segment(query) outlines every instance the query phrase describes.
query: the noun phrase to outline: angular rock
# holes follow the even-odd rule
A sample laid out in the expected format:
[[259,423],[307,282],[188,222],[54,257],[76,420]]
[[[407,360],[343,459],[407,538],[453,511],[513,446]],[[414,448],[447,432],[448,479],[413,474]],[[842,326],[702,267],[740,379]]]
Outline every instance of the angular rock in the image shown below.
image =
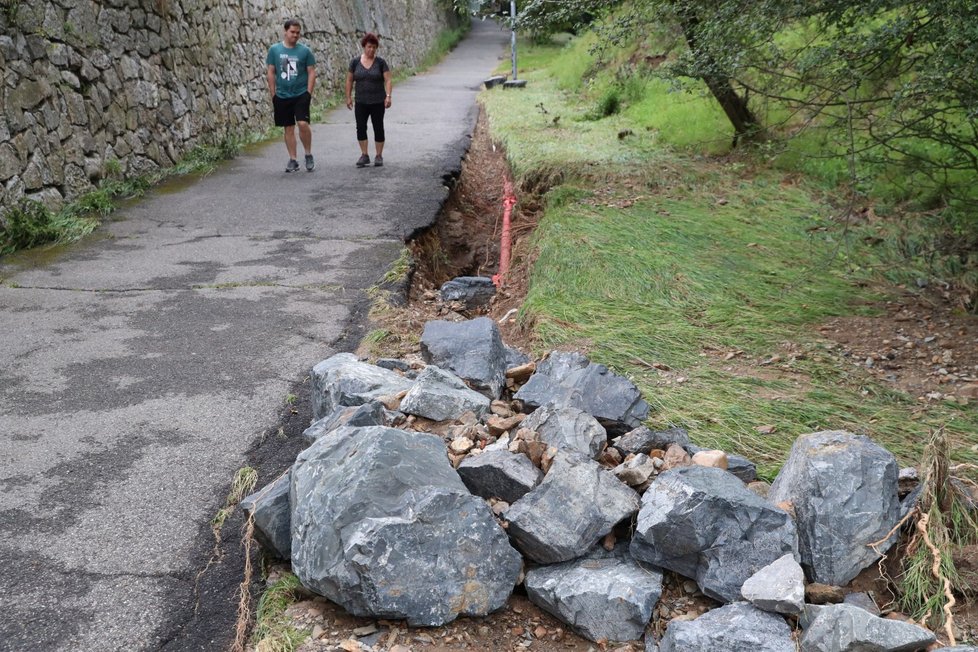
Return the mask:
[[602,639],[623,641],[641,639],[654,607],[661,595],[663,576],[660,570],[641,565],[632,559],[624,546],[618,546],[611,553],[598,546],[583,558],[559,564],[539,567],[526,572],[525,585],[529,600],[569,625],[583,636],[593,641]]
[[239,504],[245,512],[253,517],[255,528],[255,537],[266,550],[283,559],[289,559],[291,555],[291,520],[289,498],[291,470],[260,490],[242,499]]
[[878,650],[884,652],[911,652],[925,648],[936,640],[933,633],[919,626],[904,622],[877,617],[858,607],[845,604],[838,604],[820,608],[803,635],[800,646],[801,652],[863,652],[869,650]]
[[400,410],[407,414],[411,414],[438,421],[459,419],[465,412],[472,412],[481,417],[489,412],[490,398],[471,389],[459,378],[453,374],[430,364],[420,373],[413,386],[400,402]]
[[504,516],[509,522],[509,533],[520,550],[532,560],[542,564],[558,563],[582,556],[618,523],[635,513],[639,506],[639,495],[618,480],[594,461],[579,453],[568,451],[558,451],[549,472],[541,484],[514,503]]
[[475,389],[491,399],[498,399],[505,384],[505,371],[507,367],[507,354],[496,323],[486,316],[471,320],[457,323],[439,320],[426,322],[421,339],[421,355],[427,363],[452,372],[468,383]]
[[654,431],[645,426],[640,426],[613,440],[613,445],[625,454],[648,454],[655,449],[666,450],[670,444],[676,443],[684,447],[691,444],[686,430],[682,428],[672,428],[662,431]]
[[634,456],[629,460],[615,467],[612,471],[618,479],[631,487],[639,487],[652,479],[655,474],[656,468],[651,458],[643,454],[639,454]]
[[944,647],[938,648],[930,652],[978,652],[978,647],[974,646],[966,645],[957,645],[952,647]]
[[797,556],[797,533],[789,515],[751,492],[736,478],[721,469],[692,466],[662,472],[644,494],[635,532],[631,544],[631,554],[638,560],[673,570],[696,581],[703,593],[723,602],[739,601],[742,584],[753,574],[787,554]]
[[513,503],[535,487],[543,480],[543,473],[524,455],[498,449],[487,450],[476,456],[466,457],[457,468],[457,472],[468,489],[475,495],[484,498],[499,498],[509,503]]
[[514,396],[532,409],[547,405],[558,407],[576,407],[596,417],[609,432],[619,434],[638,427],[648,415],[649,407],[634,384],[622,377],[615,374],[603,365],[590,362],[587,358],[577,353],[553,352],[547,359],[541,362],[529,380]]
[[784,614],[799,614],[803,611],[805,594],[804,575],[802,568],[791,554],[786,554],[771,564],[761,569],[745,581],[741,590],[742,597],[759,609]]
[[461,276],[444,283],[439,290],[441,301],[462,301],[467,309],[471,309],[488,305],[489,302],[496,293],[496,287],[491,278],[483,277]]
[[858,607],[863,609],[875,616],[879,616],[881,612],[875,600],[867,592],[858,592],[848,594],[843,598],[843,603]]
[[389,412],[379,401],[370,401],[358,406],[339,406],[328,415],[316,421],[303,431],[302,436],[310,444],[329,433],[343,426],[382,426],[391,424],[396,414]]
[[824,431],[801,436],[795,441],[788,458],[771,487],[769,499],[774,504],[790,501],[797,523],[802,566],[811,581],[835,585],[845,585],[861,571],[880,557],[895,539],[896,534],[875,550],[867,544],[882,539],[899,521],[901,514],[897,490],[898,466],[893,455],[867,438],[842,431]]
[[607,432],[593,416],[576,408],[571,407],[559,408],[544,406],[531,413],[522,423],[522,427],[532,429],[538,433],[540,440],[559,449],[575,450],[597,460],[607,443]]
[[782,617],[756,608],[746,603],[738,602],[714,609],[691,621],[670,621],[659,647],[660,652],[704,652],[708,651],[739,652],[796,652],[796,646],[791,637],[791,629]]
[[364,427],[351,436],[322,438],[299,455],[293,468],[290,497],[292,508],[292,566],[303,585],[337,603],[353,615],[374,618],[406,619],[411,626],[439,626],[461,615],[484,615],[504,605],[520,573],[522,562],[483,500],[470,494],[446,458],[444,443],[439,437],[383,427]]
[[313,420],[316,421],[330,414],[339,406],[357,406],[381,397],[400,393],[411,388],[414,382],[392,371],[359,361],[355,356],[349,353],[339,353],[315,365],[311,373]]

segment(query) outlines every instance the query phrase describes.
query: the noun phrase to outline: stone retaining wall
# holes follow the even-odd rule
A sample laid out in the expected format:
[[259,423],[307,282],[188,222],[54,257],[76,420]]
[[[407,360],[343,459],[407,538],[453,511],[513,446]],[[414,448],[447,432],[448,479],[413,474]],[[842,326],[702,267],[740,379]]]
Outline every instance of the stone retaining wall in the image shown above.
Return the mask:
[[82,0],[5,0],[0,7],[0,108],[0,211],[27,195],[53,208],[90,190],[106,175],[134,176],[173,164],[195,146],[220,142],[223,138],[263,130],[271,125],[271,111],[265,79],[265,58],[268,46],[281,39],[283,19],[296,15],[303,23],[303,40],[317,53],[318,98],[342,88],[348,60],[358,52],[358,40],[366,30],[381,34],[381,53],[395,69],[417,65],[432,46],[440,31],[456,23],[444,0]]

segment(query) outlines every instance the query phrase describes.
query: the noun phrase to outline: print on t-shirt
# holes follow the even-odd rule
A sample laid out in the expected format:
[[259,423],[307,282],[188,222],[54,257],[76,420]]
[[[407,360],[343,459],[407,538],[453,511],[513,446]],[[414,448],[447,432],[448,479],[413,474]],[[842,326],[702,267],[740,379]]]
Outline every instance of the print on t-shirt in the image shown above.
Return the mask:
[[280,57],[281,65],[280,67],[282,71],[281,74],[282,79],[290,81],[296,78],[298,74],[297,63],[297,58],[282,54]]

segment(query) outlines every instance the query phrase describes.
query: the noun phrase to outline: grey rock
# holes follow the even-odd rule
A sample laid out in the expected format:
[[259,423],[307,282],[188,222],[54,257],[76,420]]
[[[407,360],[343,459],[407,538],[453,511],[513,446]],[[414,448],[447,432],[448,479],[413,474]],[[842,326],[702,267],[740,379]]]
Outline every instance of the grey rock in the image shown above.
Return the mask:
[[521,426],[536,431],[542,441],[559,449],[576,450],[596,460],[607,445],[607,432],[593,416],[576,408],[571,407],[559,408],[544,406],[534,411],[522,422]]
[[801,652],[863,652],[873,650],[883,652],[912,652],[925,648],[936,640],[933,633],[921,627],[901,621],[879,618],[858,607],[845,604],[823,606],[803,634],[800,647]]
[[446,458],[443,440],[435,436],[382,427],[365,427],[352,436],[322,438],[299,455],[293,468],[290,499],[292,506],[292,568],[305,586],[339,604],[353,615],[376,618],[406,619],[411,626],[439,626],[461,615],[486,615],[505,604],[521,570],[521,557],[512,547],[484,501],[470,494]]
[[843,604],[849,604],[863,609],[875,616],[879,616],[881,612],[875,600],[867,592],[854,592],[846,595],[843,600]]
[[619,480],[632,487],[638,487],[650,481],[657,471],[653,459],[643,454],[637,454],[627,461],[615,467],[612,471]]
[[669,569],[695,580],[704,593],[723,602],[739,601],[742,584],[756,572],[787,554],[798,555],[795,527],[788,514],[746,489],[742,482],[722,469],[691,466],[677,468],[661,473],[644,494],[635,533],[631,542],[631,554],[638,560]]
[[581,454],[570,451],[559,451],[554,458],[551,468],[542,483],[513,504],[504,516],[509,522],[509,533],[520,550],[531,560],[544,564],[564,562],[583,555],[618,523],[635,513],[639,506],[639,496],[593,460]]
[[411,366],[403,360],[391,358],[381,358],[376,361],[376,365],[382,368],[406,373],[412,370]]
[[654,449],[665,450],[669,444],[675,443],[685,447],[691,444],[686,429],[676,427],[661,431],[654,431],[645,426],[640,426],[615,439],[612,444],[624,454],[648,454]]
[[503,75],[498,75],[487,78],[482,82],[487,90],[501,84],[506,81],[508,77]]
[[467,456],[459,465],[457,469],[459,475],[466,486],[474,495],[484,498],[499,498],[509,503],[514,503],[540,483],[545,475],[524,455],[498,449],[486,450],[479,455]]
[[781,616],[758,609],[746,603],[739,602],[711,610],[692,621],[671,621],[659,645],[660,652],[703,652],[707,651],[740,652],[796,652],[796,646],[791,637],[791,629]]
[[421,339],[421,355],[426,362],[450,371],[464,380],[477,390],[491,399],[498,399],[505,384],[506,351],[497,326],[493,320],[486,317],[456,323],[438,320],[426,322]]
[[803,611],[805,597],[804,574],[800,565],[791,554],[787,554],[758,571],[744,582],[741,591],[743,598],[759,609],[784,614],[799,614]]
[[978,652],[978,647],[974,646],[966,645],[957,645],[952,647],[945,647],[937,648],[931,652]]
[[811,580],[820,583],[843,586],[879,557],[895,539],[896,534],[875,550],[868,545],[883,538],[900,520],[900,504],[897,494],[898,467],[893,455],[867,438],[842,431],[826,431],[800,436],[793,445],[788,459],[772,485],[768,500],[775,504],[789,500],[793,506],[797,523],[802,566]]
[[625,546],[618,546],[611,552],[598,547],[584,557],[564,563],[535,568],[527,572],[524,584],[530,601],[569,625],[580,634],[594,642],[602,639],[623,641],[641,639],[654,607],[662,592],[663,576],[661,570],[639,564],[628,555]]
[[531,410],[546,405],[557,407],[575,407],[595,416],[610,433],[619,434],[638,427],[648,415],[649,407],[634,384],[622,377],[615,374],[603,365],[590,362],[587,358],[577,353],[554,352],[537,366],[536,371],[513,397],[522,401]]
[[330,414],[339,406],[357,406],[386,395],[393,395],[410,389],[414,382],[394,372],[359,361],[354,355],[347,353],[339,353],[315,365],[311,373],[313,420],[318,420]]
[[509,346],[505,346],[506,369],[520,366],[530,362],[531,358],[526,354],[519,350]]
[[491,278],[483,277],[461,276],[446,282],[440,287],[440,298],[444,301],[462,301],[467,309],[471,309],[486,306],[496,293],[496,288]]
[[436,366],[428,365],[418,376],[414,385],[403,398],[399,407],[402,412],[438,421],[458,419],[463,413],[470,411],[480,417],[488,413],[491,402],[489,398],[470,388],[457,376]]
[[329,433],[343,426],[384,426],[392,424],[394,418],[398,413],[388,411],[379,401],[370,401],[358,406],[337,406],[332,413],[316,421],[303,431],[302,436],[310,444]]
[[266,550],[283,559],[289,559],[291,555],[291,519],[289,497],[291,474],[290,470],[268,485],[243,499],[239,504],[246,513],[252,516],[255,527],[255,537]]

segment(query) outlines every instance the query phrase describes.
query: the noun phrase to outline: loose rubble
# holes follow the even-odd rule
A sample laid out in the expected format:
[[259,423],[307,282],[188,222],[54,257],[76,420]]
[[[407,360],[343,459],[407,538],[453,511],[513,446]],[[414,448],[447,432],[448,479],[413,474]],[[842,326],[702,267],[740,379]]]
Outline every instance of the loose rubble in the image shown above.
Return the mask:
[[[935,636],[921,627],[880,618],[871,597],[840,588],[885,552],[892,540],[881,541],[900,519],[913,495],[900,502],[898,469],[892,455],[866,438],[835,430],[800,436],[773,485],[756,481],[756,466],[747,458],[695,446],[684,428],[654,431],[641,424],[650,409],[632,382],[576,353],[556,353],[532,362],[504,345],[494,321],[481,318],[463,322],[429,322],[422,337],[422,360],[386,360],[381,367],[342,353],[316,364],[312,372],[313,423],[303,435],[310,444],[288,474],[244,500],[260,541],[270,554],[288,560],[304,586],[357,616],[406,621],[410,625],[440,625],[465,615],[485,615],[504,606],[516,588],[583,637],[599,643],[645,639],[646,650],[795,651],[789,622],[805,625],[801,650],[910,650],[928,646]],[[684,589],[707,603],[700,617],[681,617],[659,604],[665,571],[686,578]],[[671,617],[660,641],[654,622]]]

